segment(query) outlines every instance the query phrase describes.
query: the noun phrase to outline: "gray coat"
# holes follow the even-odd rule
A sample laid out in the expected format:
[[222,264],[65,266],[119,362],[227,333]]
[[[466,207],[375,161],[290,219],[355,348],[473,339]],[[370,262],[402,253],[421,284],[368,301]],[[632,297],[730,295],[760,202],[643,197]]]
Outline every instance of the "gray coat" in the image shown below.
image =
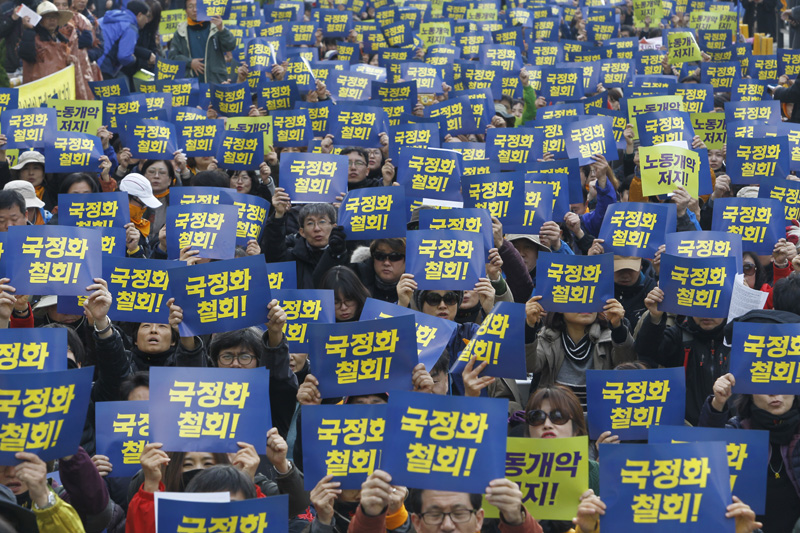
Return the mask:
[[[204,60],[206,83],[222,83],[228,79],[228,75],[225,58],[225,53],[233,51],[236,46],[236,39],[228,29],[218,30],[215,25],[209,23],[210,27],[209,34],[206,44]],[[187,62],[187,76],[198,77],[190,68],[188,64],[192,59],[188,37],[188,22],[182,22],[177,27],[170,45],[169,59]]]

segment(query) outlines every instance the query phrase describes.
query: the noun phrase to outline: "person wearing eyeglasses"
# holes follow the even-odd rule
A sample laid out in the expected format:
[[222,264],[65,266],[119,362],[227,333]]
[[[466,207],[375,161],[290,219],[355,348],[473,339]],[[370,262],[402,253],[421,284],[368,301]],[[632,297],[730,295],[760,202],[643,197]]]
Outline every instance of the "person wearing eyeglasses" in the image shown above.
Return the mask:
[[[482,529],[484,522],[484,513],[482,506],[483,495],[463,492],[451,492],[411,488],[406,499],[406,507],[410,513],[410,522],[417,533],[457,532],[474,533]],[[348,529],[349,533],[382,533],[392,531],[389,514],[395,506],[399,495],[405,495],[407,489],[392,485],[390,474],[376,469],[362,485],[359,505]],[[543,529],[522,505],[522,492],[517,484],[505,478],[500,478],[491,481],[485,491],[486,501],[500,510],[499,529],[501,533],[542,533]]]
[[277,262],[296,261],[297,289],[317,289],[317,283],[332,266],[348,264],[350,256],[346,246],[346,237],[342,228],[336,225],[337,210],[330,204],[324,203],[305,204],[299,211],[298,217],[299,228],[297,234],[287,234],[287,216],[292,208],[290,197],[283,188],[277,187],[272,199],[273,213],[266,222],[263,233],[261,247],[268,263]]
[[264,366],[270,370],[269,385],[270,405],[273,424],[281,435],[287,435],[294,412],[294,401],[298,388],[297,378],[290,365],[289,348],[283,330],[286,320],[286,313],[280,306],[278,300],[272,300],[268,305],[269,312],[266,332],[262,333],[260,329],[253,327],[216,334],[209,345],[209,355],[215,366],[222,368],[237,368],[252,369]]
[[382,177],[372,178],[368,178],[370,172],[369,165],[370,156],[365,149],[358,147],[347,147],[341,151],[341,155],[348,156],[348,190],[352,190],[367,187],[372,187],[383,186],[384,182]]

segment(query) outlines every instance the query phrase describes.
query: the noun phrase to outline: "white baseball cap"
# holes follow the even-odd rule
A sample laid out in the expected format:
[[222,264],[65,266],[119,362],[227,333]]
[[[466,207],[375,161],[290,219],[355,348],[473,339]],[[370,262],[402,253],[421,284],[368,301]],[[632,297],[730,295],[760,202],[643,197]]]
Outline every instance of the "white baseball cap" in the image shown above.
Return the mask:
[[153,195],[152,187],[148,179],[142,175],[137,173],[131,173],[123,178],[119,185],[119,190],[135,196],[148,207],[154,209],[161,207],[162,203]]

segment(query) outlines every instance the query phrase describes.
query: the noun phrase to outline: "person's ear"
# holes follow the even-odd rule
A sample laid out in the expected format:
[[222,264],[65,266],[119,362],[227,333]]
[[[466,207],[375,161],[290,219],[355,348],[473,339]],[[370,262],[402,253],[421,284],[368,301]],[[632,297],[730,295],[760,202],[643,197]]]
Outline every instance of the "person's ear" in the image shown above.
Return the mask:
[[481,507],[476,513],[477,529],[480,531],[482,528],[483,523],[484,519],[484,511]]

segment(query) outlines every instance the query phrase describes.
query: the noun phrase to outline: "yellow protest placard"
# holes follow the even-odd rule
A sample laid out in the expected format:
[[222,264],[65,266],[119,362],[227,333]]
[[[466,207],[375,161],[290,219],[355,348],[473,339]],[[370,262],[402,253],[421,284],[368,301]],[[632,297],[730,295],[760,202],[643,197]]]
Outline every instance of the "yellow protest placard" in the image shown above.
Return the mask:
[[[581,494],[589,488],[588,461],[588,436],[581,437],[546,439],[522,438],[508,438],[505,471],[506,478],[519,484],[523,494],[522,503],[532,516],[540,520],[571,520],[575,515]],[[483,509],[487,518],[499,518],[498,509],[487,502],[484,497]]]
[[44,107],[49,99],[55,98],[65,100],[75,100],[75,69],[73,65],[69,66],[57,72],[32,82],[21,85],[17,88],[19,97],[18,105],[19,109],[26,108]]
[[255,132],[259,131],[263,132],[265,149],[273,145],[273,116],[259,116],[257,117],[232,117],[227,119],[226,124],[226,129],[251,132]]
[[47,99],[47,107],[56,109],[57,113],[57,130],[67,132],[76,132],[96,135],[98,130],[102,125],[102,117],[103,105],[102,101]]

